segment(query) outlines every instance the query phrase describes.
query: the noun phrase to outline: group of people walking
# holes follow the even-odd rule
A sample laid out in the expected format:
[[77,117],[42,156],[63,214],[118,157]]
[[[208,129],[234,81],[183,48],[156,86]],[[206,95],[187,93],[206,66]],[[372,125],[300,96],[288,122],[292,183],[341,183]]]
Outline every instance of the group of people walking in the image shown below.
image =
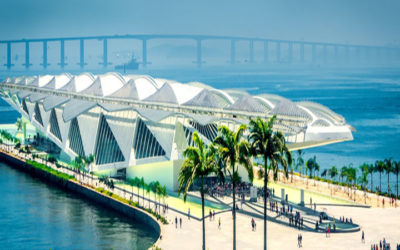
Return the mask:
[[[372,244],[371,246],[371,250],[389,250],[391,249],[390,245],[386,240],[384,237],[382,241],[381,239],[380,242],[376,244]],[[400,246],[398,243],[396,246],[396,250],[400,250]]]

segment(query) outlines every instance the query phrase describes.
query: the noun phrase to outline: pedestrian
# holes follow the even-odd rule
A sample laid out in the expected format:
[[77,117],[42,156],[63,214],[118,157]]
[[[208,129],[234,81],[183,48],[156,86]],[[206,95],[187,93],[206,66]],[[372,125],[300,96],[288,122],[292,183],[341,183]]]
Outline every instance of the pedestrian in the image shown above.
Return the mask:
[[364,232],[363,230],[362,233],[362,243],[365,243]]
[[251,221],[252,231],[254,231],[254,219],[252,217]]
[[300,247],[302,247],[302,234],[300,234]]
[[175,217],[175,221],[176,227],[177,228],[178,221],[177,217]]
[[383,197],[382,202],[383,208],[385,204],[385,201]]
[[298,234],[298,239],[297,237],[298,243],[299,244],[297,244],[300,249],[300,234]]
[[331,230],[330,229],[331,227],[329,223],[328,230],[328,237],[330,237]]
[[212,217],[212,213],[210,208],[209,213],[209,219],[211,222]]
[[190,208],[188,208],[188,218],[190,221]]
[[218,225],[218,229],[222,228],[221,227],[221,218],[219,216]]
[[182,218],[180,216],[180,228],[182,228]]
[[213,210],[213,215],[212,216],[214,221],[215,219],[215,210]]

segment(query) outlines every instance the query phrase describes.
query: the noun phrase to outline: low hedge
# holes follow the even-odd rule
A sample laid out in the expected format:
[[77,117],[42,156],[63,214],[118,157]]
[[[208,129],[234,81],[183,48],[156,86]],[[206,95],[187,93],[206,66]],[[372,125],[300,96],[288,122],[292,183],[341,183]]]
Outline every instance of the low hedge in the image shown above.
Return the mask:
[[30,160],[26,160],[26,164],[27,163],[33,167],[45,171],[66,181],[75,179],[75,177],[58,171],[53,169],[49,167],[44,164],[40,163]]

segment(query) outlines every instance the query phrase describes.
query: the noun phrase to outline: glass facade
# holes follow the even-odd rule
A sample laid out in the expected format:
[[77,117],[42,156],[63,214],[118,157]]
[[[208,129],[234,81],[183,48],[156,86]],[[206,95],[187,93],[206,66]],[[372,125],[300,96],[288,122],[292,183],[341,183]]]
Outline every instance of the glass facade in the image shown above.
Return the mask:
[[97,165],[106,164],[125,161],[125,159],[117,142],[103,114],[101,114],[98,128],[97,133],[95,151],[95,157]]
[[85,156],[82,140],[79,125],[77,119],[78,118],[75,118],[71,120],[71,122],[68,135],[69,144],[69,148],[78,155]]
[[50,132],[61,141],[62,141],[62,139],[58,122],[56,114],[54,109],[52,109],[50,116]]
[[150,158],[151,157],[161,156],[165,155],[165,151],[164,150],[158,142],[157,140],[151,132],[147,127],[145,123],[140,119],[139,120],[138,118],[137,123],[136,135],[133,148],[134,147],[136,159]]
[[22,107],[24,112],[29,115],[29,112],[27,107],[26,102],[24,99],[22,102]]
[[195,129],[200,133],[205,136],[208,140],[213,141],[214,139],[217,135],[217,126],[216,124],[212,124],[202,125],[197,122],[193,121],[190,121],[191,126]]
[[41,114],[38,103],[35,104],[34,113],[34,117],[37,122],[43,126],[43,122]]

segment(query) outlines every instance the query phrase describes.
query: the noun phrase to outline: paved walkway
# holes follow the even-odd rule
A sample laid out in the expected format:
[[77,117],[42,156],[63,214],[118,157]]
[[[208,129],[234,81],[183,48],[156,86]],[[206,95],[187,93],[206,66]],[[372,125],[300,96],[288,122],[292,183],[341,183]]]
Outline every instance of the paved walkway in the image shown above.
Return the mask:
[[[321,206],[317,209],[326,211],[330,215],[338,218],[341,216],[351,217],[355,223],[361,224],[361,230],[365,231],[366,240],[365,244],[361,242],[361,232],[349,233],[341,233],[333,234],[328,238],[322,233],[317,233],[310,231],[299,230],[293,227],[289,227],[283,223],[276,223],[269,221],[267,225],[268,231],[268,245],[269,249],[293,249],[297,247],[297,237],[300,232],[303,236],[303,249],[369,249],[371,244],[377,243],[384,237],[393,246],[400,242],[400,232],[399,228],[400,220],[400,208],[369,208],[349,207]],[[202,243],[202,226],[201,221],[190,219],[181,213],[175,212],[170,209],[165,215],[170,224],[164,226],[164,231],[162,239],[159,245],[162,249],[171,249],[175,250],[184,249],[201,249]],[[206,217],[206,243],[207,249],[232,249],[232,229],[233,225],[232,214],[228,212],[217,214],[215,220],[211,221]],[[261,249],[263,245],[263,220],[258,216],[254,216],[257,227],[257,231],[252,231],[250,222],[252,217],[248,215],[250,213],[238,213],[237,218],[237,249]],[[260,204],[256,205],[243,206],[244,211],[252,211],[259,214],[261,209]],[[76,174],[72,170],[56,168],[53,164],[49,164],[53,169],[70,174]],[[92,180],[86,178],[81,180],[93,185],[102,186],[96,179]],[[182,228],[175,224],[175,217],[182,220]],[[12,149],[12,153],[17,155],[22,158],[25,156]],[[125,192],[113,190],[112,191],[123,197]],[[229,197],[226,197],[222,200],[226,203],[230,203]],[[218,227],[218,219],[221,219],[222,225],[220,229]],[[306,209],[302,212],[307,213]]]

